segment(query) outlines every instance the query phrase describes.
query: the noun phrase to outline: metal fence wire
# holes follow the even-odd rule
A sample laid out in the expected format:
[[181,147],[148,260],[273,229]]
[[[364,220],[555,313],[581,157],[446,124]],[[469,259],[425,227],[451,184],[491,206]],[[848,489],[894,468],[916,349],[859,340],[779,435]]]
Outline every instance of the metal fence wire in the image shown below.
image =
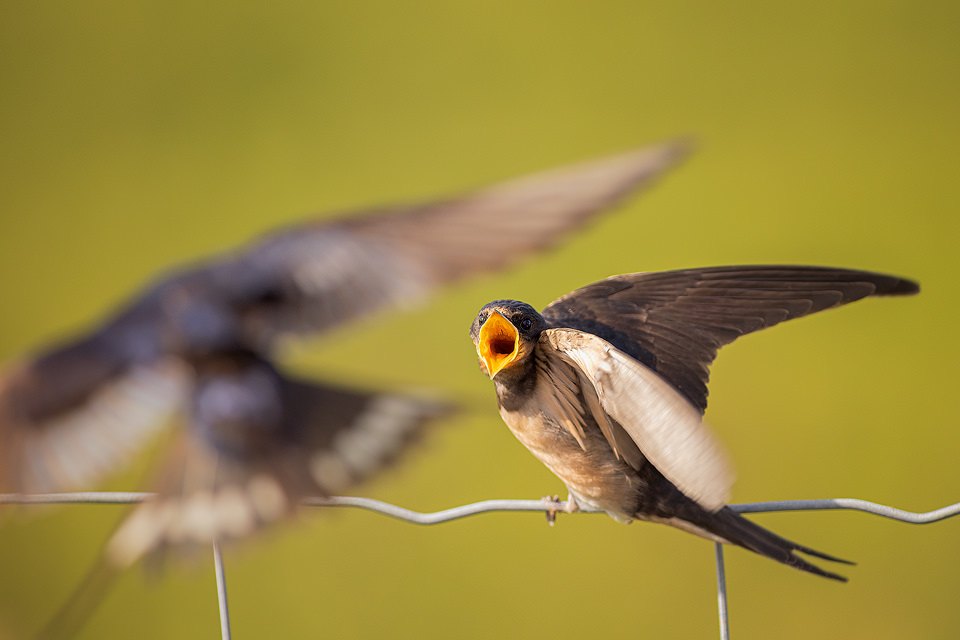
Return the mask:
[[[330,508],[334,507],[363,509],[419,525],[433,525],[484,513],[509,511],[550,513],[565,510],[566,502],[543,499],[537,500],[487,500],[435,512],[418,512],[370,498],[354,497],[317,498],[304,499],[303,506]],[[741,513],[826,510],[853,510],[873,514],[911,524],[926,524],[940,521],[960,514],[960,502],[921,514],[858,499],[838,498],[832,499],[785,500],[730,505],[731,509]],[[138,503],[153,496],[150,492],[77,492],[42,494],[0,494],[0,504],[127,504]],[[230,640],[231,633],[224,564],[220,545],[214,540],[213,551],[222,639]],[[718,613],[721,640],[729,640],[728,600],[722,543],[715,543],[718,592]],[[603,513],[595,510],[583,509],[578,513]]]

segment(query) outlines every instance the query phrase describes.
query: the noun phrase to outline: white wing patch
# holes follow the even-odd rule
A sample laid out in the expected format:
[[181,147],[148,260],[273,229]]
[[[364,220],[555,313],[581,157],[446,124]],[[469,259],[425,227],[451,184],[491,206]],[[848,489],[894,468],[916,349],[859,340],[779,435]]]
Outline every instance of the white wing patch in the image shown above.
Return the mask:
[[[571,329],[551,329],[544,332],[541,342],[549,346],[564,360],[580,369],[595,390],[604,411],[620,424],[648,460],[686,495],[708,510],[715,511],[723,507],[729,500],[734,475],[722,446],[703,422],[699,413],[681,394],[654,372],[599,337]],[[604,434],[616,451],[615,432],[610,434],[605,429]]]

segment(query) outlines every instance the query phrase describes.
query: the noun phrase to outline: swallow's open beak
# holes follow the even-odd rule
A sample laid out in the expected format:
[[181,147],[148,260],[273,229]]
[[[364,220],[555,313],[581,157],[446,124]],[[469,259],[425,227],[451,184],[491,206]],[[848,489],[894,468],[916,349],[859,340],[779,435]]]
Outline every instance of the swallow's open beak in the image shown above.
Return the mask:
[[512,323],[498,312],[494,311],[481,328],[477,349],[478,354],[485,364],[489,376],[492,380],[498,373],[516,359],[520,353],[520,346],[519,333]]

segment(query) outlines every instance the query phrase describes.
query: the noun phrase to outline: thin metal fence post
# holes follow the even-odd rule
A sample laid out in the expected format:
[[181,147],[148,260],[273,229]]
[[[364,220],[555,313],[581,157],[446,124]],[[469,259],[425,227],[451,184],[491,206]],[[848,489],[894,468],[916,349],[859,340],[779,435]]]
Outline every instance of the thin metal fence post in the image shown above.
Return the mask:
[[220,545],[216,540],[213,543],[213,551],[217,588],[222,640],[230,640],[231,636],[229,614],[224,567]]
[[725,570],[723,550],[722,542],[715,542],[716,565],[718,589],[718,604],[720,632],[721,640],[729,640],[729,624],[727,602]]

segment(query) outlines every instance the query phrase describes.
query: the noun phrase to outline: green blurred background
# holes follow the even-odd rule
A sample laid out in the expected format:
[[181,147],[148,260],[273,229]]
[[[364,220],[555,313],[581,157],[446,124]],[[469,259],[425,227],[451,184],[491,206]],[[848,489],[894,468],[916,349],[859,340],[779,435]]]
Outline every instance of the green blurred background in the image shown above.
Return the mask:
[[[864,302],[750,337],[723,351],[714,369],[708,420],[727,443],[739,472],[735,501],[854,496],[918,511],[960,501],[956,403],[960,344],[955,336],[960,195],[960,5],[954,2],[658,3],[646,2],[281,2],[264,4],[121,1],[0,4],[0,359],[5,360],[91,325],[163,268],[226,248],[316,212],[438,195],[687,133],[701,141],[697,153],[651,193],[601,221],[547,257],[447,293],[420,313],[380,318],[291,355],[286,364],[302,373],[382,388],[432,385],[478,409],[434,433],[398,467],[356,492],[425,511],[491,498],[532,498],[563,491],[562,485],[514,440],[495,412],[492,385],[478,372],[467,329],[477,308],[493,298],[518,297],[539,306],[576,287],[615,273],[761,261],[862,267],[915,277],[925,289],[918,298]],[[716,637],[716,596],[712,544],[663,526],[618,524],[603,516],[562,517],[552,530],[539,514],[491,514],[425,529],[360,511],[314,512],[227,553],[227,568],[235,637],[585,637],[611,633],[648,637]],[[759,514],[755,520],[805,544],[858,561],[847,586],[808,576],[737,549],[727,553],[733,634],[741,638],[955,638],[960,571],[959,519],[919,528],[854,512]],[[0,639],[33,633],[71,592],[125,508],[69,506],[0,524]],[[82,637],[209,638],[219,633],[212,565],[205,559],[171,566],[153,583],[137,570],[123,576]],[[146,462],[141,460],[105,488],[138,489]]]

